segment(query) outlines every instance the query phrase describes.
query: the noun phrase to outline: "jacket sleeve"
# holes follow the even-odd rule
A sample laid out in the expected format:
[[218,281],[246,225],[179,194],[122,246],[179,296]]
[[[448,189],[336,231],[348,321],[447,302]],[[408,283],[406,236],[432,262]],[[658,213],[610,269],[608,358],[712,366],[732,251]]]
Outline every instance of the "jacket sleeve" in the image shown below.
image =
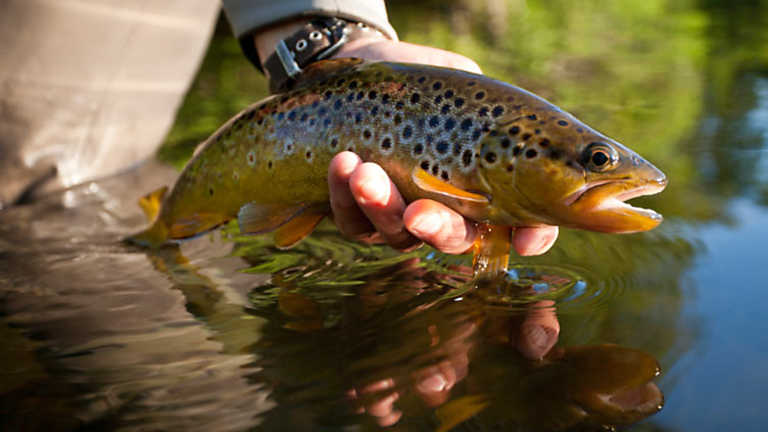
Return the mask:
[[223,6],[227,17],[237,38],[242,38],[243,36],[278,22],[303,16],[330,16],[363,22],[379,30],[392,40],[397,40],[397,35],[394,29],[389,23],[384,0],[223,0]]

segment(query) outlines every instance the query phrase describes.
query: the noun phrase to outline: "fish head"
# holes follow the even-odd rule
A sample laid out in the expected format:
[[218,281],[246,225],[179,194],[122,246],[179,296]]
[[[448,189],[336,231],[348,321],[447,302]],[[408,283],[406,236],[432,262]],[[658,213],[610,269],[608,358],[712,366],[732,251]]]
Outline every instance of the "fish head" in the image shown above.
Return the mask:
[[631,206],[624,201],[638,196],[654,194],[663,190],[667,182],[665,175],[657,168],[633,151],[614,140],[590,128],[571,115],[556,109],[546,108],[509,119],[501,119],[482,143],[480,151],[480,168],[492,196],[492,204],[511,219],[532,225],[541,224],[559,225],[602,232],[625,233],[650,230],[662,222],[662,216],[652,210]]

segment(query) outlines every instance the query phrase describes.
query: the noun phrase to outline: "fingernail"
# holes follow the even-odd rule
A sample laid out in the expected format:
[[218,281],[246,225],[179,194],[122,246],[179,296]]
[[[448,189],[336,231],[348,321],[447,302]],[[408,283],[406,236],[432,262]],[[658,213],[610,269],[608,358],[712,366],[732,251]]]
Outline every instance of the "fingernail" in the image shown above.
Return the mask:
[[523,337],[524,343],[521,343],[519,348],[526,357],[533,358],[541,358],[549,351],[556,341],[555,338],[555,333],[544,327],[539,325],[531,325],[523,327]]
[[437,233],[442,227],[442,219],[438,213],[427,213],[420,216],[414,221],[408,229],[417,236],[428,236]]
[[425,393],[430,392],[439,392],[444,390],[447,386],[447,382],[444,377],[440,374],[435,374],[428,377],[421,381],[418,385],[419,390]]
[[388,181],[374,178],[365,182],[360,189],[360,193],[358,200],[361,205],[365,205],[373,203],[384,204],[388,201],[389,187]]

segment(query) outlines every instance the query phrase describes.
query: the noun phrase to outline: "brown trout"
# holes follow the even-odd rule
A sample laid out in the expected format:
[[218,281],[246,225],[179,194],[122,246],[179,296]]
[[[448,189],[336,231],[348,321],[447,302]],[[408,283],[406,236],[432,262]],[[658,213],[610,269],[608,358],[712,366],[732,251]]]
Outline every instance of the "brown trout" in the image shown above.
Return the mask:
[[[433,66],[344,59],[319,62],[307,69],[305,80],[293,90],[256,103],[232,118],[199,147],[166,197],[164,188],[144,198],[143,208],[155,221],[151,227],[128,240],[155,248],[165,242],[199,235],[237,216],[242,233],[275,232],[276,245],[287,248],[308,235],[322,218],[330,213],[327,168],[334,155],[346,149],[382,166],[408,202],[422,198],[437,200],[477,223],[503,227],[555,225],[605,232],[638,232],[656,227],[663,218],[653,211],[629,206],[624,200],[661,191],[667,183],[663,173],[628,148],[589,127],[549,102],[520,88],[481,75]],[[482,244],[475,253],[485,254]]]

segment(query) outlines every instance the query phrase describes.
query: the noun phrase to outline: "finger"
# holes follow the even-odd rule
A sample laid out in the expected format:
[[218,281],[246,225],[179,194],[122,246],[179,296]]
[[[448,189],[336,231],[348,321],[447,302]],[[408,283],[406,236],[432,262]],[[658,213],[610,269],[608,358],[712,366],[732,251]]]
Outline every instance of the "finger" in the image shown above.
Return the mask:
[[363,163],[356,168],[349,179],[349,188],[358,206],[380,234],[386,243],[397,249],[406,249],[420,244],[419,240],[410,234],[403,224],[403,214],[405,207],[405,202],[395,186],[391,181],[385,171],[378,165],[374,163]]
[[558,340],[560,329],[559,322],[555,313],[554,302],[550,300],[545,300],[534,303],[529,310],[520,328],[516,343],[519,352],[528,358],[535,359],[540,359],[545,356]]
[[386,396],[367,406],[366,410],[370,415],[378,417],[384,417],[390,414],[394,411],[394,404],[399,398],[399,393],[394,392]]
[[366,237],[376,230],[358,206],[350,190],[349,181],[352,174],[362,162],[358,156],[351,152],[346,151],[338,154],[331,160],[328,173],[328,181],[330,197],[330,203],[336,225],[341,233],[350,238],[359,239]]
[[558,226],[543,226],[541,227],[524,227],[516,229],[512,240],[514,248],[520,255],[524,256],[539,255],[544,253],[550,249],[557,238],[559,231]]
[[471,247],[477,235],[475,227],[461,215],[442,204],[431,200],[422,199],[412,203],[407,207],[403,216],[406,228],[417,237],[443,252],[454,254],[462,253]]

